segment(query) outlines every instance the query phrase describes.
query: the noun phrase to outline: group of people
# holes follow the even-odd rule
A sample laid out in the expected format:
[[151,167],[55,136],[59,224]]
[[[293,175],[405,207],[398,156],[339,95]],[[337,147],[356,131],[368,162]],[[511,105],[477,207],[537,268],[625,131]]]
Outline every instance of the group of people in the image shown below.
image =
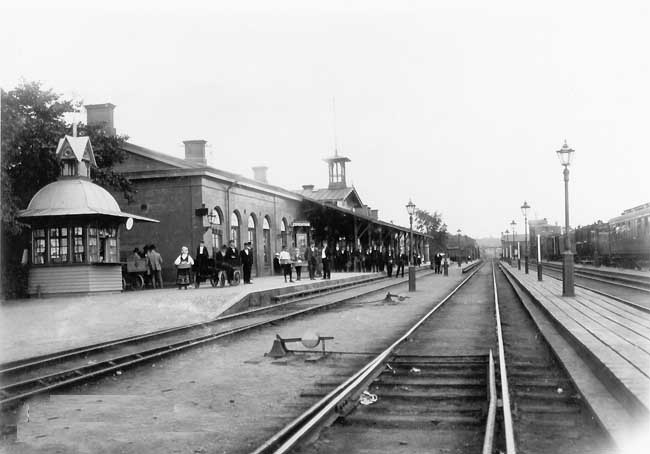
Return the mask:
[[240,252],[236,247],[235,242],[231,240],[228,245],[222,245],[220,249],[215,253],[211,263],[209,253],[202,240],[196,250],[195,261],[189,254],[189,250],[185,245],[181,249],[181,253],[174,262],[177,268],[177,284],[179,289],[183,288],[186,289],[191,282],[191,269],[193,268],[195,272],[195,285],[198,289],[201,283],[212,277],[214,272],[223,271],[229,285],[231,285],[234,278],[234,269],[238,266],[242,267],[244,284],[252,284],[251,275],[254,255],[251,242],[244,243],[244,248]]
[[296,280],[301,280],[302,267],[307,266],[310,281],[315,280],[319,263],[322,267],[322,279],[331,279],[331,272],[332,262],[334,255],[332,250],[325,241],[322,248],[318,249],[313,241],[303,254],[298,248],[294,248],[292,253],[288,251],[286,245],[282,245],[282,251],[275,256],[274,265],[277,260],[277,266],[281,268],[285,282],[293,282],[293,269],[296,273]]
[[449,261],[447,256],[441,253],[436,253],[433,260],[432,259],[431,265],[434,270],[434,274],[442,274],[442,268],[448,268],[449,264]]
[[[375,247],[364,252],[360,250],[353,251],[348,247],[342,250],[337,246],[333,249],[325,240],[322,247],[318,248],[314,242],[302,253],[298,248],[292,247],[290,251],[286,246],[282,246],[282,251],[276,254],[274,261],[274,268],[277,274],[281,272],[286,282],[293,282],[293,273],[295,269],[296,279],[301,281],[302,267],[307,266],[310,280],[314,280],[317,273],[322,275],[322,279],[330,279],[332,267],[336,272],[354,271],[377,272],[386,272],[389,277],[393,277],[393,270],[396,269],[395,277],[404,276],[404,267],[409,264],[409,257],[404,250],[399,254],[394,254],[393,250]],[[414,265],[421,265],[421,256],[416,253],[413,258]]]

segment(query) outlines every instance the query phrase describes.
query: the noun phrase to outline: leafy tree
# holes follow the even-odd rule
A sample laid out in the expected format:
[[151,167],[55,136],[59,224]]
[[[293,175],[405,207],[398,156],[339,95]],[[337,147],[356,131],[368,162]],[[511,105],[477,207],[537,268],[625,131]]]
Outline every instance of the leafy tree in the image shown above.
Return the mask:
[[[22,251],[28,240],[26,225],[15,219],[19,210],[26,208],[33,195],[42,187],[56,180],[61,169],[55,158],[56,147],[60,138],[71,132],[71,127],[65,120],[65,115],[78,109],[79,105],[62,97],[51,89],[43,89],[41,82],[24,82],[11,91],[0,90],[1,120],[1,153],[0,167],[2,215],[2,249],[1,260],[3,289],[6,296],[17,296],[24,279],[20,266]],[[134,193],[129,180],[111,170],[113,165],[125,160],[125,153],[121,147],[127,136],[107,136],[101,127],[90,127],[82,125],[79,132],[90,137],[98,166],[91,175],[94,182],[107,188],[122,192],[129,201],[133,198]]]
[[416,209],[415,216],[415,229],[420,232],[424,233],[433,237],[434,239],[431,244],[432,248],[432,252],[437,251],[445,250],[447,237],[446,225],[442,222],[442,215],[436,211],[432,213],[426,210]]

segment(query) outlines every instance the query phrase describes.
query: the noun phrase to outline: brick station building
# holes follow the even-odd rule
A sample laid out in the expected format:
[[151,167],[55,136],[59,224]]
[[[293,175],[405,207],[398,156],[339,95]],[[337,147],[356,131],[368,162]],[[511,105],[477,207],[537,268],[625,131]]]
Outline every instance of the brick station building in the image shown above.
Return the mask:
[[[245,241],[252,242],[255,255],[253,274],[259,276],[272,274],[273,257],[283,246],[304,248],[313,240],[320,244],[324,240],[341,248],[367,248],[383,246],[398,251],[402,247],[408,248],[408,228],[379,220],[377,211],[363,204],[355,189],[346,185],[345,166],[349,158],[336,155],[326,160],[329,170],[329,184],[327,189],[315,189],[313,185],[306,185],[300,190],[290,190],[270,184],[266,177],[267,167],[252,167],[254,175],[250,178],[207,165],[205,150],[206,140],[185,140],[185,159],[172,156],[128,142],[123,146],[128,158],[114,168],[131,180],[137,192],[135,202],[128,203],[121,195],[115,194],[121,208],[140,215],[161,221],[144,231],[125,232],[121,240],[121,257],[126,258],[135,247],[153,243],[164,258],[163,280],[170,281],[175,279],[174,259],[178,256],[181,246],[188,246],[192,256],[202,239],[211,253],[232,238],[240,249]],[[89,124],[103,124],[106,131],[114,134],[113,113],[115,105],[108,103],[86,106]],[[427,236],[414,232],[414,251],[419,252],[424,261],[428,260]]]

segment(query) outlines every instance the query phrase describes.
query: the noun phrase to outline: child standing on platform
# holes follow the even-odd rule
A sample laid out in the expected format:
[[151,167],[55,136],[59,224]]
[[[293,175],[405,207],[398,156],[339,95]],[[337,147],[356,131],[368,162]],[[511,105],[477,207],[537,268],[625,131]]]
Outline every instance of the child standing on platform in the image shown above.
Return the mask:
[[181,254],[177,258],[174,263],[177,268],[177,283],[179,291],[182,287],[186,290],[190,282],[190,273],[191,267],[195,264],[192,258],[189,254],[189,249],[184,245],[181,250]]

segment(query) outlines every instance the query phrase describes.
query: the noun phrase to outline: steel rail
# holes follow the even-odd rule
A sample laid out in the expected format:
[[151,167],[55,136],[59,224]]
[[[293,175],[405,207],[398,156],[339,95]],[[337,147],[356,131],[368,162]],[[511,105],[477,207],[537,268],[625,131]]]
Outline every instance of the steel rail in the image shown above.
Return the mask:
[[[609,272],[601,272],[594,270],[575,269],[574,273],[584,278],[593,280],[639,291],[645,293],[650,293],[650,281],[644,277],[620,275],[624,273],[618,273],[619,275]],[[548,263],[544,263],[542,268],[548,268],[557,271],[561,271],[562,269],[561,265],[559,265]],[[643,287],[636,286],[641,284]]]
[[[601,295],[618,301],[643,312],[650,313],[650,307],[644,306],[609,293],[599,290],[595,289],[591,287],[576,283],[574,283],[575,286]],[[552,278],[558,280],[562,280],[561,276],[557,276],[549,273],[545,271],[544,274]],[[609,281],[603,281],[610,285],[615,285],[623,287],[629,287],[615,282]]]
[[339,304],[366,294],[375,292],[404,283],[404,281],[398,282],[391,282],[378,288],[374,288],[361,293],[278,316],[221,332],[196,337],[107,359],[90,365],[86,365],[14,383],[6,384],[0,388],[1,394],[8,394],[12,389],[30,387],[36,388],[5,397],[0,400],[0,405],[3,409],[12,404],[46,391],[80,382],[122,369],[166,355],[242,332]]
[[495,302],[495,312],[498,347],[502,402],[504,427],[505,431],[506,451],[507,454],[515,454],[516,450],[510,402],[507,374],[505,353],[499,308],[498,295],[494,262],[492,262],[492,266],[493,286]]
[[496,412],[497,402],[496,381],[494,360],[492,350],[491,348],[489,352],[488,386],[489,404],[484,441],[482,453],[485,454],[493,454],[493,443],[496,424]]
[[304,412],[255,450],[252,454],[267,454],[271,453],[280,454],[286,453],[333,418],[338,417],[339,410],[345,407],[346,403],[368,385],[374,374],[380,372],[388,358],[399,345],[405,341],[432,315],[444,304],[480,270],[479,266],[457,286],[441,301],[412,326],[407,332],[348,379]]
[[21,372],[29,368],[42,367],[47,365],[87,354],[104,350],[133,342],[153,340],[159,337],[205,327],[232,319],[263,312],[270,311],[292,304],[348,290],[385,279],[385,277],[374,277],[351,282],[346,286],[337,285],[328,291],[329,286],[320,288],[318,292],[304,297],[292,299],[285,302],[216,317],[215,319],[167,328],[146,333],[107,341],[75,348],[8,362],[0,363],[0,377],[5,374]]

